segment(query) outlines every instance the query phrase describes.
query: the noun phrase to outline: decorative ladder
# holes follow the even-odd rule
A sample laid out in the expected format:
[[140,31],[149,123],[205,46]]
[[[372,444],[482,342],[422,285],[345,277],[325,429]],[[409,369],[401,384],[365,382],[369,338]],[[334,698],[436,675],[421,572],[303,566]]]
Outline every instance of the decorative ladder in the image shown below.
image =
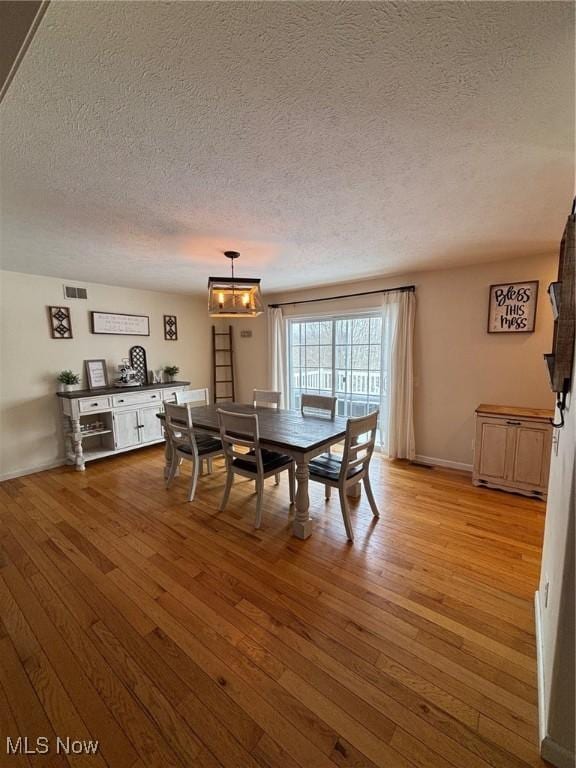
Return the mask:
[[233,343],[232,326],[230,325],[227,331],[217,331],[216,326],[212,326],[212,349],[213,371],[213,399],[214,403],[225,400],[234,401],[235,397],[234,367],[233,354]]

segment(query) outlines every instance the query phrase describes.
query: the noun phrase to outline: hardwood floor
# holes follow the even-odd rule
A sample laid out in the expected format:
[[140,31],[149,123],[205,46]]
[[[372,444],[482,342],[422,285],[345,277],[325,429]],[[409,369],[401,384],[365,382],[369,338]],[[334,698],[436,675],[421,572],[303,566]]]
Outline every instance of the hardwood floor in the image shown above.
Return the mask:
[[[375,523],[365,498],[351,504],[356,543],[347,544],[337,497],[325,504],[321,486],[310,484],[316,526],[309,541],[291,537],[287,482],[266,484],[263,529],[254,532],[255,498],[251,482],[235,482],[227,514],[216,512],[224,481],[221,461],[212,475],[200,478],[195,503],[185,502],[189,466],[168,492],[162,482],[162,449],[153,447],[89,465],[86,474],[63,468],[0,483],[0,765],[215,768],[364,768],[468,768],[544,766],[537,754],[537,701],[533,611],[545,509],[540,501],[472,487],[467,474],[375,460],[372,475],[381,518]],[[4,736],[48,737],[53,745],[49,755],[4,755]],[[67,756],[54,752],[55,736],[99,740],[98,754]]]

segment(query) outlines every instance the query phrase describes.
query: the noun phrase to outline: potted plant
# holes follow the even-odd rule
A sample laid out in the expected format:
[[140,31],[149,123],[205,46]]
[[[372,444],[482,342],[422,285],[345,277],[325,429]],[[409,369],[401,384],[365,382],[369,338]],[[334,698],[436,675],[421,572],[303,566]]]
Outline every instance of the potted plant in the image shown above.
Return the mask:
[[70,370],[64,370],[58,375],[57,379],[60,384],[60,391],[73,391],[79,389],[80,376]]
[[163,371],[167,378],[168,382],[174,382],[175,378],[179,372],[179,367],[174,365],[168,365],[164,367]]

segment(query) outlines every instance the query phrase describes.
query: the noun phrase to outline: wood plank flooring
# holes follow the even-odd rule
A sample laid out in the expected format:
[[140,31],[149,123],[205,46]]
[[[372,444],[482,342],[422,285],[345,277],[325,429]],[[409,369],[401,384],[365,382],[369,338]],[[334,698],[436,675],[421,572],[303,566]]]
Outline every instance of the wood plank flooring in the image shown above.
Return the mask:
[[[168,492],[163,488],[163,449],[156,447],[90,464],[85,474],[62,468],[0,483],[0,766],[65,766],[243,768],[522,768],[543,765],[537,751],[537,700],[533,610],[545,509],[540,501],[473,487],[467,474],[375,459],[372,480],[382,517],[374,522],[365,498],[352,503],[355,544],[346,542],[337,496],[326,504],[320,485],[310,484],[315,523],[313,536],[305,542],[292,538],[286,477],[279,486],[266,482],[263,529],[254,532],[255,496],[250,482],[236,482],[227,514],[216,512],[225,479],[221,461],[211,475],[200,478],[195,503],[185,502],[189,466]],[[49,737],[50,754],[5,755],[5,736]],[[99,741],[96,755],[58,755],[53,747],[56,737]]]

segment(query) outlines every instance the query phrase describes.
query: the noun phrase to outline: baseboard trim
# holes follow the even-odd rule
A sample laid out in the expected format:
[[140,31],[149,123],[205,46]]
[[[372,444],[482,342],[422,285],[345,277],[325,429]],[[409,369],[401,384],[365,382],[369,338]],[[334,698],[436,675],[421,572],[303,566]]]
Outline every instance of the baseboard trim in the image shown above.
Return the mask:
[[574,768],[575,762],[575,755],[564,747],[560,745],[548,736],[546,736],[540,746],[540,753],[542,758],[558,768]]
[[415,462],[430,466],[435,466],[469,472],[472,472],[472,464],[470,464],[459,462],[436,458],[419,455],[416,455],[414,460]]
[[0,482],[48,470],[64,465],[67,461],[64,459],[59,459],[55,461],[33,467],[25,468],[11,471],[11,472],[0,474]]

